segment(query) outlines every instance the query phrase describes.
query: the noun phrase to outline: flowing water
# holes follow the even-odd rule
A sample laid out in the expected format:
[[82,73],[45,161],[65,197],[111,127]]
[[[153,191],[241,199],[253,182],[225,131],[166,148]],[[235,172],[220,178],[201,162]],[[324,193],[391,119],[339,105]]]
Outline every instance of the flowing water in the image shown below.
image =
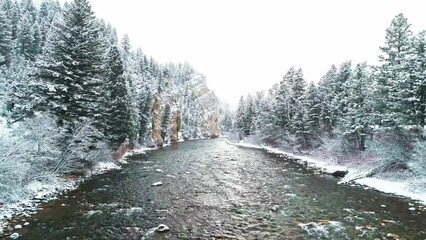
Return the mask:
[[[117,170],[93,178],[81,184],[78,189],[42,206],[43,210],[29,218],[30,225],[19,231],[22,239],[283,239],[391,239],[395,238],[410,239],[426,239],[426,212],[420,205],[406,200],[363,188],[337,184],[337,180],[329,176],[317,174],[279,156],[259,150],[241,148],[228,144],[222,139],[195,141],[175,144],[163,149],[132,157],[122,170]],[[171,230],[162,233],[153,231],[160,224],[166,224]],[[161,181],[164,185],[155,187],[150,184]]]

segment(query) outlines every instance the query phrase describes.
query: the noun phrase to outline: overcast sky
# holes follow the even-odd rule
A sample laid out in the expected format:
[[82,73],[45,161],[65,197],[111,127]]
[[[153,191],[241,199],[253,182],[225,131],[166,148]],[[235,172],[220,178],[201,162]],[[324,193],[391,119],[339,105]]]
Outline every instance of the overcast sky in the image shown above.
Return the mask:
[[361,62],[376,63],[380,52],[378,47],[384,44],[385,31],[394,16],[402,11],[408,19],[415,33],[426,28],[425,2],[421,0],[344,0],[301,0],[293,1],[271,0],[109,0],[90,0],[97,16],[103,18],[117,28],[119,35],[128,34],[134,47],[140,46],[144,52],[161,62],[180,62],[187,61],[206,76],[209,85],[220,98],[235,105],[239,97],[248,93],[266,89],[277,83],[291,66],[302,67],[306,80],[317,82],[332,64],[339,64],[346,60],[351,60],[355,63]]

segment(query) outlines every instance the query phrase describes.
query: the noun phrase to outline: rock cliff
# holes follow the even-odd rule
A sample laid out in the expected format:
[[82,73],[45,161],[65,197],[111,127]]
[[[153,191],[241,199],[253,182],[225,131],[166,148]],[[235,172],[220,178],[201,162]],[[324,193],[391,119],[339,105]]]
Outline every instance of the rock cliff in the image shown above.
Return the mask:
[[219,119],[219,104],[215,93],[208,88],[205,76],[197,72],[187,65],[169,65],[164,69],[167,69],[165,76],[159,83],[157,89],[153,89],[154,92],[151,105],[151,125],[149,129],[151,132],[152,143],[158,146],[162,146],[166,143],[171,142],[176,142],[180,140],[184,140],[213,137],[214,138],[220,136]]

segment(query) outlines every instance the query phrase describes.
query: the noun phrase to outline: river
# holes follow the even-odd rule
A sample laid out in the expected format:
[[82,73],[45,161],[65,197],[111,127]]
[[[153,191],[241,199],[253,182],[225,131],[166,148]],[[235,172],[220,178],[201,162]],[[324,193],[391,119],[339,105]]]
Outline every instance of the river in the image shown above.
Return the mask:
[[[337,184],[338,180],[328,175],[317,174],[281,157],[260,150],[240,148],[226,143],[223,139],[214,139],[173,144],[162,149],[131,157],[128,164],[121,169],[97,176],[81,184],[79,188],[64,195],[58,199],[41,206],[42,210],[26,220],[31,224],[18,231],[22,236],[18,239],[282,239],[390,239],[394,238],[409,239],[426,239],[426,212],[421,206],[408,200],[384,194],[358,186],[341,185]],[[153,231],[160,224],[166,224],[171,230],[163,233]],[[163,186],[150,186],[157,182],[162,182]]]

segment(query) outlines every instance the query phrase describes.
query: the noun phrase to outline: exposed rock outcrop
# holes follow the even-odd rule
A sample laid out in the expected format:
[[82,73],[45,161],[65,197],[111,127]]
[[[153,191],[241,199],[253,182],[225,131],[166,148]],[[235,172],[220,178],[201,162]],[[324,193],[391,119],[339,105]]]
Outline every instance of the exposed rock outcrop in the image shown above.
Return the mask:
[[170,141],[173,142],[177,142],[179,139],[179,133],[181,126],[182,119],[181,118],[181,114],[180,110],[177,110],[173,115],[170,122]]
[[217,109],[215,113],[212,117],[210,121],[210,136],[211,138],[215,138],[219,137],[220,132],[219,119],[219,115]]
[[151,110],[152,124],[152,137],[153,141],[156,146],[163,146],[164,142],[161,136],[161,120],[162,122],[161,115],[161,103],[158,95],[157,93],[154,97]]
[[[169,142],[176,142],[183,138],[184,140],[195,139],[203,137],[218,137],[220,133],[219,122],[219,102],[215,93],[208,88],[205,76],[197,72],[188,65],[171,65],[166,67],[161,79],[156,87],[149,89],[152,94],[151,110],[149,118],[151,123],[147,130],[152,139],[152,145],[161,146]],[[144,144],[149,144],[150,139],[146,139]]]

